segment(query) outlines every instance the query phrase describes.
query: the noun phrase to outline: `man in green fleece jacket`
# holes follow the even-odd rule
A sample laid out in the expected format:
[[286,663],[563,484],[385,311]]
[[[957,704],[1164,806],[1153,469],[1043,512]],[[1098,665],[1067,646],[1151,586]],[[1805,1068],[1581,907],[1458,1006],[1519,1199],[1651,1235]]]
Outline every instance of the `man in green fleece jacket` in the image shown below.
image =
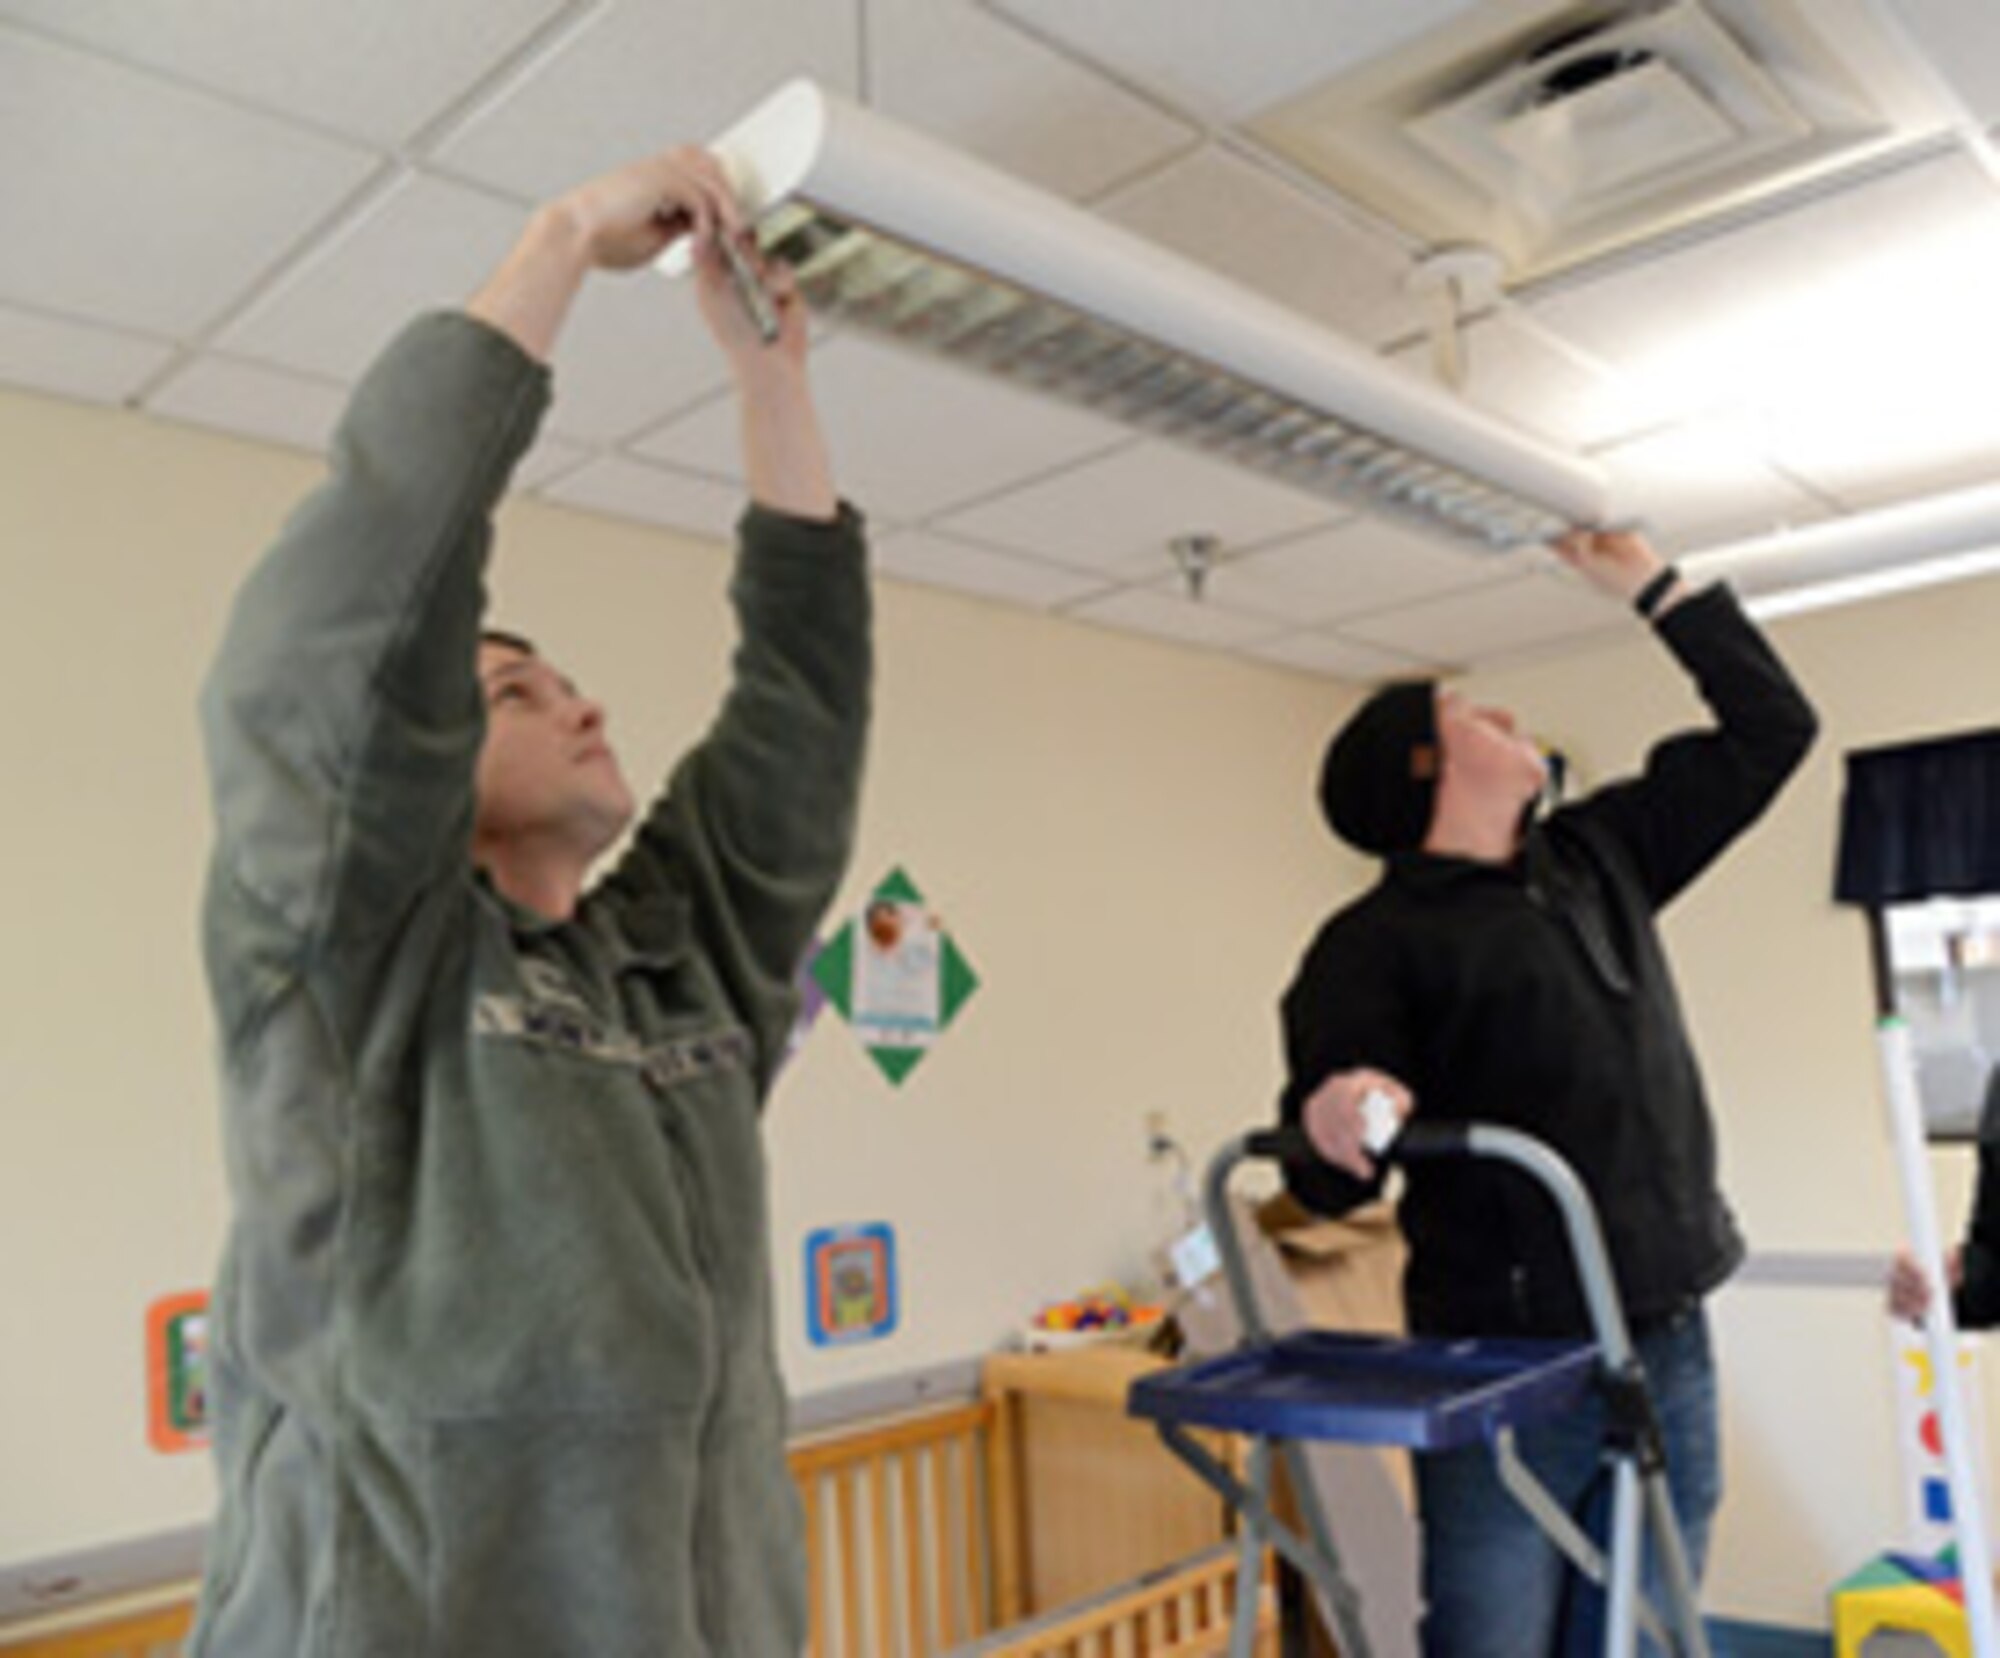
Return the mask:
[[[849,855],[870,694],[869,605],[860,519],[836,497],[807,384],[805,317],[784,272],[766,273],[781,326],[766,346],[731,293],[719,241],[743,236],[737,206],[710,156],[681,149],[608,174],[543,207],[467,311],[417,320],[368,372],[339,428],[327,481],[298,508],[239,595],[201,705],[218,824],[203,940],[221,1037],[233,1222],[214,1300],[216,1451],[221,1497],[192,1652],[210,1658],[588,1658],[797,1654],[805,1634],[802,1527],[784,1456],[784,1400],[775,1358],[760,1110],[793,1014],[793,973]],[[525,642],[481,634],[491,513],[545,409],[555,335],[588,273],[641,267],[680,235],[694,240],[699,301],[740,393],[748,493],[732,593],[742,632],[727,698],[603,881],[586,879],[634,814],[600,711]]]

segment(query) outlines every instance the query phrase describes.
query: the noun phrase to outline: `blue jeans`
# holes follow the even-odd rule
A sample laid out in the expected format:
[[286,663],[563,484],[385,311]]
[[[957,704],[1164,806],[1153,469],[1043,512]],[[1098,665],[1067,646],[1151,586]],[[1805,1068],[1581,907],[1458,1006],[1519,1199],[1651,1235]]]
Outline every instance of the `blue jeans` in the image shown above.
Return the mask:
[[[1500,1483],[1490,1447],[1479,1445],[1414,1458],[1423,1542],[1423,1653],[1432,1658],[1594,1658],[1602,1652],[1604,1596],[1577,1574]],[[1670,1489],[1685,1541],[1690,1568],[1698,1581],[1721,1486],[1715,1375],[1706,1316],[1698,1306],[1634,1338],[1665,1440]],[[1594,1396],[1565,1417],[1523,1428],[1515,1439],[1522,1460],[1602,1546],[1608,1524],[1609,1480],[1600,1478],[1604,1408]],[[1663,1617],[1668,1609],[1649,1542],[1641,1580]]]

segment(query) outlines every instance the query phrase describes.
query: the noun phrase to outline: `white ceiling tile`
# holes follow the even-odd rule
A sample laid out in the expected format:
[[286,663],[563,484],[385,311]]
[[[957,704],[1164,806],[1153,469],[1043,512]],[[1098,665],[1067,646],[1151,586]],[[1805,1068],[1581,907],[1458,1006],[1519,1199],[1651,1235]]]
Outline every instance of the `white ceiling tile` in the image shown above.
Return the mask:
[[545,498],[630,520],[654,524],[722,540],[729,539],[745,502],[741,491],[731,486],[621,457],[603,457],[565,475],[540,492]]
[[1223,551],[1244,548],[1303,531],[1332,517],[1325,503],[1170,443],[1146,440],[941,518],[938,526],[992,545],[1016,549],[1080,568],[1138,580],[1173,565],[1168,543],[1184,534],[1217,536]]
[[1435,672],[1441,664],[1425,660],[1417,660],[1324,631],[1306,631],[1288,634],[1247,647],[1245,654],[1280,665],[1367,685]]
[[1851,510],[1865,510],[1991,483],[2000,475],[2000,408],[1959,429],[1956,442],[1949,447],[1898,443],[1902,433],[1892,418],[1884,418],[1877,429],[1883,441],[1871,448],[1864,433],[1842,433],[1836,446],[1817,447],[1802,439],[1780,441],[1776,450],[1790,469],[1807,476]]
[[[345,232],[218,337],[232,352],[335,378],[352,379],[407,319],[430,307],[461,305],[505,256],[526,223],[523,209],[475,189],[424,175],[402,179]],[[617,442],[724,384],[728,370],[699,317],[690,285],[640,271],[592,276],[571,310],[554,354],[555,399],[548,423],[555,432],[588,445]]]
[[916,582],[1042,609],[1077,601],[1103,584],[1095,579],[1027,557],[1000,553],[930,533],[905,531],[890,534],[873,545],[873,563],[879,572]]
[[[1990,389],[2000,378],[2000,307],[1993,303],[1992,271],[2000,267],[2000,186],[1959,154],[1929,160],[1536,304],[1544,322],[1618,364],[1638,403],[1669,420],[1720,410],[1758,430],[1764,453],[1800,481],[1846,503],[1886,499],[1987,476],[2000,438],[2000,409]],[[1720,493],[1708,507],[1690,497],[1691,510],[1716,516],[1724,501]]]
[[363,182],[375,165],[366,153],[21,33],[0,28],[0,153],[12,158],[0,175],[0,299],[164,335],[183,335],[214,319],[302,236]]
[[1974,117],[1987,125],[2000,124],[2000,10],[1989,0],[1890,0],[1887,10],[1902,22],[1909,36]]
[[[633,453],[678,467],[723,478],[742,479],[743,469],[736,400],[727,383],[711,391],[698,406],[690,408],[632,445]],[[825,350],[813,355],[815,403],[824,411],[823,366],[831,359]]]
[[1070,0],[991,0],[993,8],[1089,59],[1112,68],[1218,125],[1242,118],[1319,81],[1385,53],[1473,8],[1475,0],[1301,0],[1260,0],[1253,13],[1214,5],[1211,0],[1093,0],[1086,6]]
[[[1981,325],[1957,331],[1941,313],[1933,321],[1913,319],[1901,336],[1912,355],[1897,361],[1877,341],[1853,355],[1853,385],[1839,396],[1824,382],[1816,398],[1809,387],[1765,415],[1769,451],[1776,463],[1852,508],[1991,481],[2000,469],[2000,401],[1992,391],[2000,382],[2000,314]],[[2000,261],[2000,236],[1996,236],[1993,258]]]
[[1104,199],[1099,209],[1106,218],[1354,339],[1378,347],[1422,325],[1423,312],[1404,291],[1409,259],[1390,239],[1346,219],[1279,177],[1212,146]]
[[1552,569],[1528,571],[1515,578],[1342,624],[1341,632],[1352,639],[1421,660],[1464,667],[1632,625],[1626,610],[1605,597],[1561,576]]
[[252,364],[206,355],[173,375],[145,400],[144,407],[153,414],[323,455],[347,400],[346,389]]
[[173,348],[162,342],[0,307],[0,379],[34,390],[98,403],[117,403],[131,396],[169,361]]
[[[992,378],[847,334],[814,349],[812,379],[841,489],[867,511],[912,523],[967,499],[984,496],[1130,440],[1128,429]],[[734,400],[725,395],[649,435],[636,452],[697,470],[733,477],[739,471]]]
[[[1530,317],[1505,309],[1484,315],[1465,329],[1459,342],[1464,379],[1457,393],[1468,403],[1560,448],[1583,449],[1625,436],[1647,423],[1629,388],[1591,358],[1567,348]],[[1389,354],[1410,371],[1437,382],[1433,343],[1427,333]]]
[[1631,387],[1637,416],[1651,426],[1714,410],[1784,406],[1808,383],[1816,399],[1829,381],[1843,400],[1869,392],[1844,376],[1855,351],[1893,363],[1900,338],[1918,324],[1926,334],[1960,326],[1977,338],[1996,326],[1985,269],[2000,212],[2000,189],[1963,156],[1952,154],[1768,212],[1753,223],[1527,300],[1541,324],[1617,370]]
[[919,128],[1002,169],[1069,198],[1085,199],[1201,138],[1198,129],[1064,58],[966,0],[871,0],[869,11],[869,100],[886,115]]
[[1272,634],[1274,625],[1266,619],[1247,616],[1189,596],[1179,585],[1126,588],[1067,609],[1070,617],[1100,625],[1181,643],[1233,650]]
[[516,88],[471,119],[440,148],[437,158],[453,171],[540,200],[637,157],[678,143],[706,141],[786,80],[803,74],[845,93],[857,84],[858,0],[799,5],[793,0],[731,0],[731,4],[662,4],[657,0],[613,0],[591,24],[577,32]]
[[426,308],[461,305],[512,246],[525,223],[522,209],[479,192],[426,177],[406,176],[245,314],[218,333],[217,344],[235,354],[336,379],[353,380],[403,324]]
[[599,274],[587,283],[562,332],[554,356],[554,402],[548,422],[559,435],[592,444],[623,441],[669,415],[709,397],[728,383],[729,369],[701,319],[692,286],[645,270],[614,275]]
[[1766,532],[1787,525],[1802,525],[1826,516],[1826,506],[1770,467],[1760,446],[1762,431],[1756,422],[1716,418],[1669,429],[1614,446],[1596,455],[1611,476],[1611,518],[1642,521],[1654,538],[1681,551]]
[[1219,564],[1207,578],[1210,595],[1230,607],[1298,624],[1317,625],[1393,607],[1419,598],[1508,577],[1518,566],[1514,560],[1500,556],[1457,551],[1436,540],[1379,519],[1361,517]]
[[268,0],[201,0],[201,4],[131,4],[129,0],[0,0],[0,19],[15,20],[126,62],[168,74],[246,102],[389,147],[409,137],[562,9],[564,0],[428,0],[414,7],[352,3],[274,5]]

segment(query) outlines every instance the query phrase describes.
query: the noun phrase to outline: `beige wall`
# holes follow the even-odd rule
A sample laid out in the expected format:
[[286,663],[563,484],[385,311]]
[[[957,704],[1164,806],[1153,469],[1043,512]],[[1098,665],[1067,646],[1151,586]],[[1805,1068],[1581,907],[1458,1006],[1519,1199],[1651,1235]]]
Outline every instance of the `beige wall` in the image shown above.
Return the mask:
[[[783,1352],[795,1389],[807,1392],[973,1353],[993,1345],[1040,1303],[1138,1265],[1151,1221],[1141,1119],[1155,1108],[1198,1150],[1268,1109],[1277,1079],[1273,1001],[1315,917],[1335,899],[1344,865],[1306,809],[1317,745],[1347,695],[1324,683],[887,583],[881,587],[880,719],[850,904],[893,864],[904,864],[947,920],[984,982],[956,1027],[902,1089],[889,1088],[837,1020],[824,1020],[778,1092],[772,1127]],[[190,705],[233,583],[317,469],[302,458],[100,410],[0,394],[0,567],[8,597],[0,758],[8,784],[8,949],[0,954],[0,1242],[13,1340],[0,1373],[0,1563],[23,1561],[201,1520],[210,1499],[204,1460],[147,1450],[139,1336],[149,1301],[208,1280],[224,1214],[195,926],[207,817]],[[715,547],[525,503],[506,513],[497,607],[605,698],[634,774],[654,775],[708,716],[726,663],[725,561]],[[902,1250],[903,1328],[891,1341],[829,1353],[808,1345],[799,1279],[803,1235],[821,1224],[892,1221]]]
[[[1725,1180],[1754,1250],[1843,1254],[1890,1249],[1902,1236],[1900,1200],[1878,1085],[1866,933],[1860,915],[1830,902],[1844,751],[2000,723],[2000,581],[1990,579],[1773,624],[1772,635],[1820,708],[1821,744],[1766,821],[1668,914],[1668,940],[1720,1123]],[[1716,1325],[1725,1392],[1725,1441],[1730,1488],[1716,1536],[1709,1600],[1715,1610],[1763,1621],[1825,1627],[1825,1590],[1878,1550],[1902,1544],[1903,1507],[1894,1450],[1894,1397],[1885,1322],[1872,1291],[1742,1285],[1717,1298]],[[1485,678],[1477,688],[1524,711],[1537,730],[1575,747],[1594,776],[1609,776],[1635,765],[1652,735],[1693,714],[1693,695],[1656,647],[1638,638],[1627,646]],[[1941,1222],[1954,1237],[1961,1226],[1971,1164],[1968,1150],[1933,1154]]]

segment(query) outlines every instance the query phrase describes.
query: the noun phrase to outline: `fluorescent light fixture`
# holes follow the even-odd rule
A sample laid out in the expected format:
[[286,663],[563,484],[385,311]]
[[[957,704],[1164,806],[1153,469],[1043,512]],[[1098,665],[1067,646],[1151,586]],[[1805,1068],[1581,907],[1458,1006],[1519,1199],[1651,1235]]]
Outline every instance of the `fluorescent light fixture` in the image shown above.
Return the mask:
[[[786,84],[712,144],[770,256],[794,266],[806,302],[826,317],[1197,447],[1303,489],[1490,550],[1543,542],[1573,525],[1607,518],[1606,476],[1595,464],[1546,446],[1257,294],[1068,203],[800,80]],[[661,266],[685,270],[686,247],[677,244]]]
[[1766,619],[2000,571],[2000,484],[1982,486],[1686,555],[1678,561],[1690,579],[1729,579],[1741,590],[1752,613]]

